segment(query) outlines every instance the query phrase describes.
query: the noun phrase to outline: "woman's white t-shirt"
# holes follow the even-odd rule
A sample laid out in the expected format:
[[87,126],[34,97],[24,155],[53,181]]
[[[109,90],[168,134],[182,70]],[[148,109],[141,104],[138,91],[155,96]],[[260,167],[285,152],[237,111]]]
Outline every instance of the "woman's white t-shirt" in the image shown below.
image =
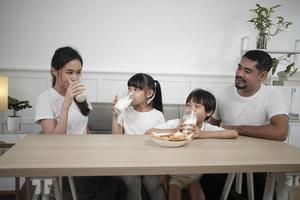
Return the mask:
[[121,113],[118,117],[118,123],[123,127],[125,136],[126,135],[144,135],[145,132],[150,129],[160,124],[165,123],[165,119],[162,113],[162,112],[159,111],[153,108],[153,109],[147,112],[140,112],[136,111],[133,107],[129,107],[125,112]]
[[[39,96],[37,102],[36,107],[35,120],[38,124],[40,120],[47,119],[53,119],[59,121],[59,117],[64,99],[64,97],[57,92],[54,88],[50,88]],[[66,134],[85,134],[87,133],[87,129],[88,117],[83,115],[82,114],[79,109],[75,102],[73,102],[69,108],[67,126]]]

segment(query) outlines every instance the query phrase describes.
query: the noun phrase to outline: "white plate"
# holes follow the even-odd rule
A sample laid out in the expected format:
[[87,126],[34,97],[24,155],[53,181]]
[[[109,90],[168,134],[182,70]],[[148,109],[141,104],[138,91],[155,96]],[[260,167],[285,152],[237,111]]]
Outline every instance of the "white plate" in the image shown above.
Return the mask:
[[159,145],[161,146],[168,147],[179,147],[184,145],[190,140],[176,141],[171,141],[160,139],[154,138],[156,137],[151,137],[151,139]]

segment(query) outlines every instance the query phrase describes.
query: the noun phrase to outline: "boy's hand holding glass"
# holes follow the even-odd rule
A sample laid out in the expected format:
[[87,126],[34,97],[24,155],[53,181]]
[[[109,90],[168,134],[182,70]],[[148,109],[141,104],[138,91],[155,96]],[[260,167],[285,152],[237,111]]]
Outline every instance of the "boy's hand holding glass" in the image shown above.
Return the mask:
[[187,134],[192,134],[197,130],[194,130],[198,127],[196,126],[197,122],[197,115],[195,111],[191,111],[190,113],[186,113],[183,117],[183,121],[180,126],[181,128],[182,133]]

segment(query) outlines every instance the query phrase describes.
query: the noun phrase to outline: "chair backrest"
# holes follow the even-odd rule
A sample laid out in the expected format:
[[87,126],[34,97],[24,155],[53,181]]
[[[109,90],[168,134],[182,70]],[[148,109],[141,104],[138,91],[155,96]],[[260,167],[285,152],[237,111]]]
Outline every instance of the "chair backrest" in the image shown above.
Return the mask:
[[[112,105],[113,104],[109,103],[91,102],[93,109],[90,113],[89,116],[88,126],[90,130],[91,133],[102,134],[107,133],[111,133],[112,119]],[[164,104],[164,115],[166,119],[167,120],[179,118],[181,118],[183,114],[185,108],[185,104]]]

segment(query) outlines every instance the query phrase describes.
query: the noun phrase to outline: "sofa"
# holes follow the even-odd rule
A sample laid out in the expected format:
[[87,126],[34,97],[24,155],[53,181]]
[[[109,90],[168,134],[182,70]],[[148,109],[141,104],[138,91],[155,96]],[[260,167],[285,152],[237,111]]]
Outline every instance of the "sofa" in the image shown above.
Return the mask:
[[[112,103],[93,102],[91,103],[93,108],[89,116],[88,126],[91,134],[106,134],[111,133],[112,121]],[[164,115],[166,120],[178,118],[181,118],[183,115],[185,107],[185,105],[181,104],[165,104],[163,105]]]

